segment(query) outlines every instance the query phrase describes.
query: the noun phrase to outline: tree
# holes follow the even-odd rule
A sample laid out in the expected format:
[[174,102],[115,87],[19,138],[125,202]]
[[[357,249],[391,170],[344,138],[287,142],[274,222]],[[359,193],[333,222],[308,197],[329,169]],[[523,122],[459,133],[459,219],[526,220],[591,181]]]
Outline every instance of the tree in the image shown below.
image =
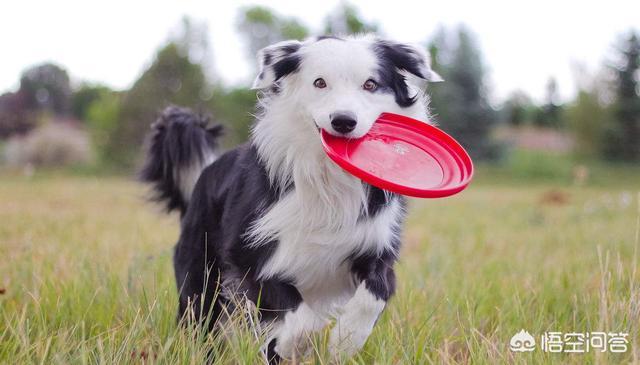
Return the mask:
[[521,126],[528,122],[528,113],[530,108],[533,104],[529,96],[522,91],[516,91],[510,95],[504,105],[504,110],[506,121],[509,125],[516,126]]
[[123,98],[120,113],[120,121],[110,137],[106,143],[109,156],[117,163],[126,166],[130,166],[134,164],[140,151],[140,147],[151,123],[155,120],[157,113],[170,104],[175,104],[198,109],[205,105],[206,100],[201,100],[202,96],[208,96],[205,76],[200,65],[191,63],[188,57],[181,52],[178,44],[171,42],[158,52],[153,63],[134,84]]
[[89,108],[92,104],[104,95],[112,92],[108,87],[101,85],[96,85],[84,83],[74,92],[71,98],[71,112],[74,117],[79,120],[86,121]]
[[259,50],[267,46],[280,41],[291,39],[301,40],[308,36],[308,29],[300,22],[297,19],[284,17],[277,14],[268,8],[260,6],[253,6],[241,9],[237,25],[239,31],[246,41],[249,58],[253,61],[254,68],[257,68],[257,64],[256,55]]
[[110,155],[109,147],[113,148],[114,145],[110,138],[115,134],[121,119],[121,104],[122,94],[111,91],[104,91],[97,94],[97,98],[90,103],[86,108],[83,119],[88,125],[91,136],[98,160],[103,163],[108,163],[114,160]]
[[608,158],[632,161],[640,161],[640,100],[638,80],[640,67],[640,39],[637,33],[632,31],[628,38],[618,46],[619,60],[613,67],[615,75],[615,88],[616,100],[614,106],[614,118],[615,122],[607,132],[605,147],[605,154]]
[[559,94],[557,82],[555,78],[550,78],[547,83],[546,89],[547,89],[545,104],[535,113],[533,120],[536,125],[543,127],[552,127],[557,128],[561,126],[561,118],[562,108],[559,101]]
[[51,113],[55,115],[66,115],[70,108],[71,90],[69,77],[65,69],[51,63],[44,63],[26,69],[21,75],[19,91],[12,93],[6,93],[0,96],[0,137],[5,138],[15,134],[25,134],[36,126],[40,113]]
[[607,127],[611,122],[611,108],[602,101],[601,95],[601,91],[595,83],[593,88],[580,90],[576,98],[565,110],[563,114],[572,133],[575,139],[575,144],[574,151],[578,156],[591,158],[599,156],[603,148],[603,136]]
[[0,96],[0,138],[7,138],[16,134],[25,134],[31,130],[36,126],[37,119],[34,113],[28,110],[27,105],[27,98],[25,94],[20,92],[15,93],[6,93]]
[[27,69],[21,76],[19,93],[23,94],[26,99],[26,106],[29,110],[36,111],[48,111],[58,115],[64,115],[68,113],[70,109],[71,90],[69,77],[66,71],[59,66],[51,63],[45,63]]
[[170,41],[176,44],[181,55],[188,58],[191,63],[201,65],[207,80],[211,82],[216,80],[218,76],[213,73],[213,57],[208,36],[209,30],[206,22],[197,22],[187,17],[183,17],[179,29]]
[[256,97],[256,91],[240,87],[230,89],[216,88],[212,97],[210,105],[213,112],[213,119],[218,123],[222,123],[225,127],[225,137],[223,141],[226,146],[233,146],[244,142],[248,139],[250,127],[254,120]]
[[376,33],[380,30],[378,24],[372,23],[367,23],[363,20],[355,7],[347,3],[342,3],[327,16],[325,23],[325,34],[343,35],[369,33]]
[[101,134],[101,141],[104,145],[104,154],[111,162],[124,167],[132,167],[140,156],[141,146],[150,124],[154,121],[161,110],[167,106],[174,104],[193,108],[206,114],[208,112],[206,107],[211,98],[211,87],[200,62],[208,52],[208,41],[199,37],[207,38],[206,28],[194,26],[189,20],[185,19],[179,32],[164,46],[158,51],[153,62],[134,84],[117,102],[109,99],[103,101],[109,108],[108,117],[102,119],[107,120],[117,114],[118,120],[117,125],[105,128],[106,132]]
[[499,148],[490,137],[491,129],[498,119],[497,113],[490,105],[488,101],[485,80],[486,73],[480,51],[473,36],[465,27],[459,27],[453,35],[441,28],[436,34],[430,48],[436,57],[433,67],[445,79],[444,83],[433,86],[431,90],[432,98],[432,110],[434,118],[443,129],[453,135],[470,153],[475,159],[489,159],[498,158]]

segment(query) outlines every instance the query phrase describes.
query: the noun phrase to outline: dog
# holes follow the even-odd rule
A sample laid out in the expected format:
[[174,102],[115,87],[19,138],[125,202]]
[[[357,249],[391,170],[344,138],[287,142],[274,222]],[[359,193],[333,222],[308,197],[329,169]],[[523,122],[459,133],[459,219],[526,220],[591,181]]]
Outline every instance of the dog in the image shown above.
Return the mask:
[[153,125],[141,178],[153,186],[156,196],[170,210],[178,210],[181,217],[181,234],[174,253],[175,276],[179,292],[179,319],[189,312],[212,329],[225,311],[233,307],[233,298],[241,296],[258,306],[262,322],[271,324],[264,353],[270,363],[277,363],[283,358],[304,356],[309,335],[324,328],[335,318],[329,341],[330,351],[341,356],[352,356],[363,346],[396,287],[394,267],[399,251],[406,203],[403,197],[367,184],[344,171],[326,156],[321,145],[320,130],[345,138],[359,138],[365,135],[382,112],[397,113],[428,121],[428,97],[424,91],[425,84],[442,80],[431,68],[428,54],[419,46],[388,41],[369,36],[338,37],[326,36],[299,41],[285,41],[266,47],[258,53],[259,73],[252,87],[259,91],[258,112],[249,142],[224,153],[218,152],[219,126],[207,128],[205,119],[183,108],[169,107]]

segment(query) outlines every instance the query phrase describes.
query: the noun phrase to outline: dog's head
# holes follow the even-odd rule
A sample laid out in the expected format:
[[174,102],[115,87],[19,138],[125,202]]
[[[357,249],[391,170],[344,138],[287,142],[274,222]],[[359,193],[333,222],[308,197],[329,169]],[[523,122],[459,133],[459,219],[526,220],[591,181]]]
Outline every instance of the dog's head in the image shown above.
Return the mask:
[[258,54],[260,70],[252,88],[264,90],[274,98],[284,98],[302,119],[298,123],[307,123],[310,130],[320,128],[334,135],[350,138],[359,138],[366,134],[382,111],[408,115],[421,119],[426,118],[426,107],[420,87],[424,81],[443,81],[430,67],[429,57],[422,47],[392,42],[365,36],[347,38],[325,37],[316,38],[305,41],[286,41],[263,48]]

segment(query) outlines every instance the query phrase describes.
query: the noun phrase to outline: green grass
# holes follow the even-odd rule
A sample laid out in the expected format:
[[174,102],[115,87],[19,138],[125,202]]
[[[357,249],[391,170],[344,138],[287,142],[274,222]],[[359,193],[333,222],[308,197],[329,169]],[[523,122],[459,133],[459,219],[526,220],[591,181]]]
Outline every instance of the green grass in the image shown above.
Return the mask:
[[[446,199],[413,201],[398,269],[399,288],[362,352],[348,363],[403,364],[444,363],[494,364],[499,363],[640,363],[640,274],[637,269],[640,171],[626,169],[622,171],[594,170],[593,185],[578,187],[563,179],[556,182],[513,180],[484,168],[475,183],[460,195]],[[218,338],[194,329],[187,330],[175,327],[176,293],[171,263],[172,246],[178,234],[177,217],[162,215],[157,207],[143,202],[145,188],[123,178],[53,175],[38,175],[30,179],[14,176],[0,176],[0,289],[0,364],[78,364],[91,363],[124,364],[131,363],[202,364],[210,354],[221,364],[257,364],[261,333],[250,326],[252,316],[236,316]],[[537,336],[546,331],[578,332],[593,331],[629,332],[631,342],[627,353],[554,354],[537,349],[531,353],[510,353],[508,339],[522,328]],[[316,353],[309,363],[324,364],[333,362],[326,353],[326,332],[315,337]]]

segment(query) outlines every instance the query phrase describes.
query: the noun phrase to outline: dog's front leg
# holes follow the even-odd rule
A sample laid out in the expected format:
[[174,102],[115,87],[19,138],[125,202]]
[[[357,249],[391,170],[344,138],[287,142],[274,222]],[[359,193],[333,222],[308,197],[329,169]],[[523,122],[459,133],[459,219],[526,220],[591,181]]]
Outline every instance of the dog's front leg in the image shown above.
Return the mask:
[[376,260],[365,260],[355,265],[354,272],[361,281],[354,295],[343,308],[342,314],[337,319],[335,326],[331,331],[329,347],[332,354],[350,357],[362,348],[373,329],[376,322],[385,307],[386,303],[395,291],[395,275],[392,267],[394,259],[394,255],[384,255]]
[[373,329],[374,325],[385,306],[386,301],[377,297],[366,287],[366,283],[362,282],[357,289],[354,296],[349,300],[343,309],[343,313],[338,317],[335,326],[331,331],[329,347],[332,354],[348,357],[353,355],[362,348]]
[[275,343],[274,350],[280,357],[292,359],[298,357],[305,356],[309,349],[309,338],[311,334],[324,328],[329,322],[327,318],[317,313],[303,301],[296,309],[285,314],[284,319],[275,324],[272,338],[274,338]]

